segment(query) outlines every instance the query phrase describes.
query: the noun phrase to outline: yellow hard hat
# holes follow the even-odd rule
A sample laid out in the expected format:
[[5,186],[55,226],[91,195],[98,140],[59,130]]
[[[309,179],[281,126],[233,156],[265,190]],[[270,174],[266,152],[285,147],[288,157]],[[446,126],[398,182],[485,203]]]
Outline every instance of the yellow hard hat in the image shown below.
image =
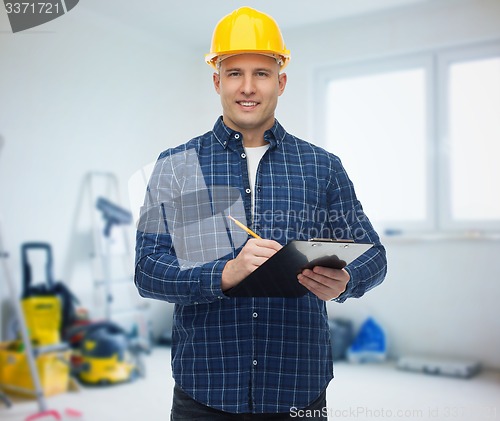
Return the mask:
[[217,62],[220,57],[227,55],[232,55],[244,53],[256,53],[274,56],[280,64],[282,70],[288,63],[290,59],[290,52],[286,47],[280,30],[275,20],[270,16],[264,13],[248,7],[241,7],[221,19],[216,26],[213,33],[210,53],[205,55],[205,61],[210,65],[217,69]]

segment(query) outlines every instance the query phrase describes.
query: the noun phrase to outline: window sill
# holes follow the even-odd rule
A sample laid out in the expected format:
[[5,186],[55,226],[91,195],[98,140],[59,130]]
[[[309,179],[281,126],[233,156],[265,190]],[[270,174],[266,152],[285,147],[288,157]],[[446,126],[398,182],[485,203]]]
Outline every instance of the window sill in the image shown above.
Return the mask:
[[426,242],[455,241],[500,241],[500,233],[496,232],[465,231],[463,232],[423,232],[419,233],[415,232],[404,232],[392,234],[381,234],[381,240],[383,244],[396,244]]

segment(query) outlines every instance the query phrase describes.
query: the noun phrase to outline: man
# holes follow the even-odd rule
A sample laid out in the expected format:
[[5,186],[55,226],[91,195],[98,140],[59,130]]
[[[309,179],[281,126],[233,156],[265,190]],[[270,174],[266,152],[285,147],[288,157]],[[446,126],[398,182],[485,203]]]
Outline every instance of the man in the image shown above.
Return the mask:
[[[291,58],[276,22],[268,15],[246,7],[234,11],[219,22],[214,31],[211,51],[205,60],[217,70],[213,76],[214,87],[221,99],[223,114],[210,132],[161,154],[151,177],[137,235],[135,282],[141,295],[175,303],[173,333],[172,364],[175,383],[171,420],[273,420],[292,419],[298,408],[317,419],[326,419],[326,388],[332,377],[332,360],[326,301],[334,299],[340,303],[351,297],[358,297],[383,281],[386,271],[385,251],[355,195],[353,187],[338,158],[322,149],[288,134],[274,118],[278,99],[286,89],[287,77],[282,71]],[[344,269],[318,267],[303,270],[292,282],[298,282],[310,291],[300,298],[230,298],[225,294],[292,240],[334,236],[374,244],[371,249]],[[228,214],[242,220],[262,238],[249,238],[243,231],[227,223]]]

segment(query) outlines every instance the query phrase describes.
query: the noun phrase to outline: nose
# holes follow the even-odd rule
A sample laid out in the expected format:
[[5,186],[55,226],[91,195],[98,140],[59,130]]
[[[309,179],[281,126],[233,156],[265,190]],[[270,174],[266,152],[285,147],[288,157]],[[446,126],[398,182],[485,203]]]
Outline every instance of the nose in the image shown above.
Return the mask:
[[251,75],[245,75],[242,79],[242,83],[240,89],[241,89],[241,93],[247,96],[249,96],[255,93],[255,86],[253,78]]

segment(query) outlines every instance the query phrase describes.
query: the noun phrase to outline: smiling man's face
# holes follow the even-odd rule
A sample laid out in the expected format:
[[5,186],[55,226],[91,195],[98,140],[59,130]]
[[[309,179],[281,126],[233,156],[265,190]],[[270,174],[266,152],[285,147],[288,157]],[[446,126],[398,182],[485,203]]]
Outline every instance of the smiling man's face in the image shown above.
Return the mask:
[[232,129],[241,132],[245,140],[253,142],[259,139],[263,142],[263,133],[274,125],[274,115],[277,104],[278,98],[284,91],[286,84],[286,74],[279,74],[280,67],[274,58],[259,54],[240,54],[224,59],[221,64],[219,74],[215,73],[213,78],[216,91],[220,95],[223,111],[223,119],[225,124]]

